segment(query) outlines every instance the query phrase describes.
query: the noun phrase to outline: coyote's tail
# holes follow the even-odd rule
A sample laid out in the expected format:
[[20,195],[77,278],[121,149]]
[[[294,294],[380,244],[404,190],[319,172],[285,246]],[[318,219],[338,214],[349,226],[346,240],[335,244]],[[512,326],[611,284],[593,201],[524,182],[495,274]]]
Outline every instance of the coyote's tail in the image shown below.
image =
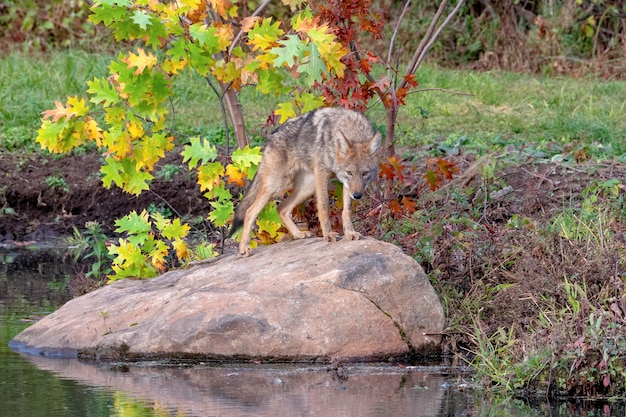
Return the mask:
[[234,216],[231,227],[226,237],[230,238],[235,232],[243,226],[244,221],[246,212],[256,199],[258,193],[259,185],[258,173],[257,173],[250,184],[245,192],[244,196],[240,202],[237,206],[235,210]]

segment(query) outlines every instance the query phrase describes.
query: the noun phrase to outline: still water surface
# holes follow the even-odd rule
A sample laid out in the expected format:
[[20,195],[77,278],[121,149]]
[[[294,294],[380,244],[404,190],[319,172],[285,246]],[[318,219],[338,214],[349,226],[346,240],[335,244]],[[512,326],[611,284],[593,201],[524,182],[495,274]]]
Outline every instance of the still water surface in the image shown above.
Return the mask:
[[485,400],[467,388],[468,376],[459,370],[437,366],[400,366],[392,364],[351,365],[338,372],[329,370],[327,366],[298,365],[220,364],[198,364],[194,365],[153,363],[129,364],[105,364],[22,355],[10,350],[7,345],[10,339],[39,317],[49,313],[69,299],[67,288],[73,271],[72,262],[63,258],[62,251],[51,249],[0,248],[0,416],[13,417],[63,416],[90,417],[118,416],[122,417],[219,416],[520,416],[626,416],[622,403],[543,403],[531,404],[515,400],[504,402]]

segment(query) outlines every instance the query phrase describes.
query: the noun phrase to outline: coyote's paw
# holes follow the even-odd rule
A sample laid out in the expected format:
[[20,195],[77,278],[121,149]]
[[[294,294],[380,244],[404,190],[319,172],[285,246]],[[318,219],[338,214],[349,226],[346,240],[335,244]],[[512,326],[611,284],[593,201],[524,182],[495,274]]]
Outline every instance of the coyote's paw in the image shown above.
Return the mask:
[[251,247],[248,245],[240,245],[239,250],[241,256],[246,257],[250,255],[251,253]]
[[353,231],[345,231],[344,234],[344,239],[347,240],[359,240],[362,236],[359,232]]
[[294,235],[292,235],[293,239],[300,239],[313,237],[314,235],[311,231],[305,230],[303,231],[298,231],[298,233]]
[[323,236],[324,240],[327,242],[336,242],[339,235],[335,232],[330,232],[327,236]]

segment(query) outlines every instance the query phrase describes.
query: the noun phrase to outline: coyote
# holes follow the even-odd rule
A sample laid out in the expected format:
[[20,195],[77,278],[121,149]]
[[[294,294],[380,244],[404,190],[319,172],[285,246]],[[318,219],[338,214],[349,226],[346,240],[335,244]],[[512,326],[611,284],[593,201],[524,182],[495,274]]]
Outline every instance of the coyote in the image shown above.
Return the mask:
[[293,238],[297,239],[314,236],[312,232],[299,230],[291,218],[293,209],[315,193],[317,200],[317,209],[323,237],[327,241],[336,241],[338,235],[330,230],[328,182],[334,175],[343,185],[343,208],[342,217],[345,240],[358,240],[361,236],[353,227],[351,219],[351,199],[360,200],[368,183],[378,175],[378,154],[381,147],[381,137],[363,113],[341,108],[321,108],[288,121],[269,135],[259,169],[240,203],[236,209],[229,237],[243,225],[242,235],[239,247],[240,255],[249,256],[251,249],[249,245],[251,231],[258,215],[271,199],[280,197],[291,187],[292,191],[276,208],[284,224]]

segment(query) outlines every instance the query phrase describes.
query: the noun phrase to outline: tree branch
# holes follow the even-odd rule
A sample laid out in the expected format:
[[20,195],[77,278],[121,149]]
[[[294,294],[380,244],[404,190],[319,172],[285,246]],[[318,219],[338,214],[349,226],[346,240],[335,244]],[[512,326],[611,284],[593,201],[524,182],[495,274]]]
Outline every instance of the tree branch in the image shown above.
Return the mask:
[[446,26],[447,26],[457,13],[460,8],[463,4],[465,0],[459,0],[457,4],[450,14],[446,18],[433,35],[423,51],[421,53],[413,69],[412,73],[414,73],[421,63],[429,49],[430,49],[441,33]]
[[[229,57],[232,53],[234,48],[239,42],[243,36],[244,32],[242,28],[237,34],[235,37],[228,50]],[[265,0],[250,16],[250,17],[254,17],[260,15],[260,14],[263,10],[271,1],[272,0]]]
[[390,41],[388,54],[387,59],[387,69],[388,77],[391,81],[391,59],[394,47],[396,37],[399,31],[401,23],[402,22],[407,11],[411,3],[411,0],[407,0],[404,5],[403,9],[398,19],[397,23],[395,27]]

